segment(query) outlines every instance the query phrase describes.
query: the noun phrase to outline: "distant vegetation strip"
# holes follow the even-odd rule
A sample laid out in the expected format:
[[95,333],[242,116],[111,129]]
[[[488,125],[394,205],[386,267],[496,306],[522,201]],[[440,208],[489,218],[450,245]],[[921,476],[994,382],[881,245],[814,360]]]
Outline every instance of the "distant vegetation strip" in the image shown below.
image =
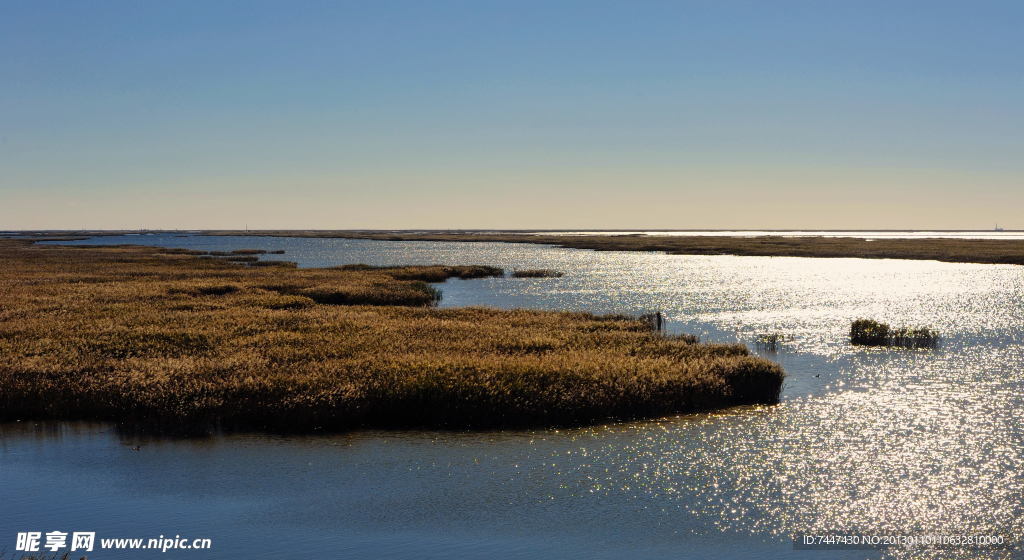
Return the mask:
[[480,428],[565,426],[714,409],[740,404],[777,402],[784,374],[777,364],[751,355],[745,346],[702,344],[692,337],[659,336],[643,320],[622,316],[484,308],[440,309],[432,306],[440,296],[430,282],[456,277],[473,278],[503,273],[492,267],[341,267],[329,269],[258,267],[175,251],[135,246],[95,248],[35,245],[26,241],[0,240],[0,420],[29,419],[111,420],[134,426],[315,431],[373,427]]
[[870,240],[849,237],[719,236],[581,235],[538,235],[518,233],[420,232],[295,231],[269,230],[265,231],[214,231],[205,233],[212,235],[243,235],[369,239],[404,241],[514,242],[552,245],[571,248],[611,251],[661,251],[674,254],[707,255],[775,256],[838,258],[885,258],[992,264],[1024,264],[1024,240],[924,238],[916,239],[878,239]]
[[512,277],[519,278],[555,278],[562,277],[563,273],[559,271],[547,269],[524,269],[520,270],[514,270],[511,275]]

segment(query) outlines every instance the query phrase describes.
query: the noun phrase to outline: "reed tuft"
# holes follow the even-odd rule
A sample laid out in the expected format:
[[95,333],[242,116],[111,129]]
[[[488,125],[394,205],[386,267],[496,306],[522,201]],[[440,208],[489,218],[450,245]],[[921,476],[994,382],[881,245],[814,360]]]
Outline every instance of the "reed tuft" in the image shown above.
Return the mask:
[[913,327],[892,328],[888,324],[870,319],[856,319],[851,325],[850,335],[851,343],[856,345],[879,346],[895,346],[909,348],[936,348],[941,338],[938,332],[928,327]]
[[562,277],[563,273],[559,271],[547,269],[526,269],[522,270],[514,270],[511,277],[520,278],[555,278]]

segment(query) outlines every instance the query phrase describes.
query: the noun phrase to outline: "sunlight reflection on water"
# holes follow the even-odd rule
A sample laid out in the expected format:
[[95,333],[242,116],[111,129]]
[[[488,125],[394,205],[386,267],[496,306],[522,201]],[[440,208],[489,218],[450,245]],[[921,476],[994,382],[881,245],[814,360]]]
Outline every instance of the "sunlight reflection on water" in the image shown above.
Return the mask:
[[[491,264],[511,268],[552,268],[565,272],[564,278],[453,280],[442,285],[444,306],[484,305],[636,313],[655,309],[667,312],[672,330],[696,333],[710,341],[751,343],[758,333],[782,333],[786,339],[777,352],[759,352],[782,363],[788,374],[781,405],[574,430],[475,434],[369,433],[316,437],[227,436],[214,445],[185,441],[155,443],[153,454],[173,455],[194,486],[167,474],[158,462],[131,474],[182,497],[215,486],[232,496],[261,495],[267,517],[243,506],[241,518],[269,530],[280,515],[304,527],[343,527],[368,539],[362,552],[377,551],[388,542],[398,558],[412,553],[386,533],[418,529],[429,535],[442,527],[479,554],[498,541],[509,558],[518,548],[501,539],[524,534],[598,558],[623,545],[637,556],[674,557],[682,546],[730,556],[712,542],[693,543],[702,534],[752,535],[742,551],[760,550],[767,558],[788,553],[790,534],[843,530],[871,533],[997,534],[1016,539],[1024,530],[1024,432],[1020,418],[1024,357],[1024,267],[919,261],[701,256],[582,251],[531,245],[484,243],[469,244],[273,238],[179,238],[152,236],[145,243],[202,248],[282,248],[304,267],[363,262],[370,264]],[[864,349],[848,345],[849,322],[865,316],[900,325],[931,325],[943,334],[939,350]],[[2,433],[4,474],[19,480],[48,475],[29,470],[32,461],[52,456],[37,440],[9,427]],[[120,462],[101,458],[94,476],[116,486],[130,479]],[[26,520],[46,516],[10,486],[0,496],[26,509]],[[893,556],[976,557],[977,552],[890,550]],[[316,490],[299,490],[284,481],[299,476],[317,479]],[[106,444],[69,444],[65,435],[62,444],[88,456]],[[228,472],[209,471],[210,461],[236,465]],[[262,470],[244,466],[251,454],[262,462]],[[451,551],[449,543],[436,543],[436,552]],[[795,557],[816,557],[814,552],[796,551]],[[537,553],[527,545],[520,557]]]

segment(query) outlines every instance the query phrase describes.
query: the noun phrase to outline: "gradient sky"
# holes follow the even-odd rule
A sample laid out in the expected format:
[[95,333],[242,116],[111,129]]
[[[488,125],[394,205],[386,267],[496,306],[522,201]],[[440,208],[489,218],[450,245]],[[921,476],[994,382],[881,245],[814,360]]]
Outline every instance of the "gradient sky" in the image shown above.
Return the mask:
[[992,228],[1024,228],[1024,2],[776,2],[422,1],[300,2],[0,1],[0,229],[83,228]]

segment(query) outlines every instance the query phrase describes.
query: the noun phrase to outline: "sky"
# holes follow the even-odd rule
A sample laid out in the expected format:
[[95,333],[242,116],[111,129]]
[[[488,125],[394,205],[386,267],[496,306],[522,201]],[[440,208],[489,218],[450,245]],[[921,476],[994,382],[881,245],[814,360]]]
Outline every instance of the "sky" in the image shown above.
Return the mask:
[[0,0],[0,229],[405,229],[432,228],[730,229],[980,229],[1024,226],[1024,2],[776,1],[408,1],[155,2]]

